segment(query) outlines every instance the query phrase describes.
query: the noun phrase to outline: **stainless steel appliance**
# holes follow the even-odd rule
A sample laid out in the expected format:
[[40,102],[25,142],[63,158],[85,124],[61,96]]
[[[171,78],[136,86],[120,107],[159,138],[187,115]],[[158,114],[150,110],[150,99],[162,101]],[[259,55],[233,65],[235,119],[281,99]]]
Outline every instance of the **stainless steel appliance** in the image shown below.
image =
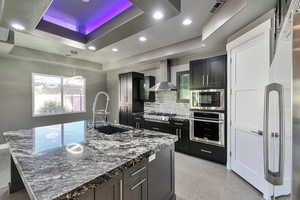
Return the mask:
[[276,48],[270,69],[269,82],[265,89],[264,122],[263,140],[264,142],[264,174],[266,182],[272,197],[277,199],[296,200],[300,200],[300,147],[300,112],[299,114],[300,106],[299,100],[300,94],[300,53],[299,49],[300,29],[300,14],[297,10],[300,4],[300,0],[278,0],[277,7],[277,21],[280,25],[279,27],[277,23],[277,33]]
[[225,109],[225,90],[223,89],[210,89],[206,90],[192,90],[191,93],[191,104],[190,108],[192,109],[207,110],[214,110],[221,111]]
[[224,147],[225,145],[225,128],[224,113],[214,112],[192,112],[190,120],[190,140],[194,141],[195,142],[206,143],[210,144]]

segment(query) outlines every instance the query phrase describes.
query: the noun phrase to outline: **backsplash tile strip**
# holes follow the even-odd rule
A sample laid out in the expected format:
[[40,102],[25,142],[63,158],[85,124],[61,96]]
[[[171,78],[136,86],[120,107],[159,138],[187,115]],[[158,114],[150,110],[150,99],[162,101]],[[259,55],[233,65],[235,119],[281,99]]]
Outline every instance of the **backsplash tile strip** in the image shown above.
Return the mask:
[[155,112],[172,113],[180,115],[189,115],[189,111],[190,105],[187,103],[178,103],[176,102],[177,98],[177,92],[175,91],[166,91],[162,92],[156,92],[156,102],[149,102],[145,103],[145,107],[144,108],[145,112]]

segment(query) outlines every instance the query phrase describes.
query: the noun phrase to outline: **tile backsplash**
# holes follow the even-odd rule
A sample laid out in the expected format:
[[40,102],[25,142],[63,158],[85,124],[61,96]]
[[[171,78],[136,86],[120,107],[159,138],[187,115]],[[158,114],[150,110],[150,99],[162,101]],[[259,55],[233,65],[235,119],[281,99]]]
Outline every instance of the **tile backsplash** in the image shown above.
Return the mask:
[[162,92],[156,92],[156,102],[149,102],[145,103],[145,107],[144,108],[145,112],[155,112],[172,113],[180,115],[189,115],[189,109],[190,105],[187,103],[178,103],[176,102],[177,98],[177,92],[175,91],[166,91]]

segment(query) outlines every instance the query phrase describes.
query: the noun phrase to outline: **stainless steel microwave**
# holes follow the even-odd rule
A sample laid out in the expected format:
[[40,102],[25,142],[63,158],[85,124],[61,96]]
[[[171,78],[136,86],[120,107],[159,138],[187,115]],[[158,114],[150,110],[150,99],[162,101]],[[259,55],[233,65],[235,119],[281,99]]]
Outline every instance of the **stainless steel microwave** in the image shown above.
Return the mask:
[[208,110],[214,110],[221,111],[225,109],[225,90],[223,89],[209,89],[207,90],[192,90],[191,93],[191,102],[190,100],[191,105],[191,109]]

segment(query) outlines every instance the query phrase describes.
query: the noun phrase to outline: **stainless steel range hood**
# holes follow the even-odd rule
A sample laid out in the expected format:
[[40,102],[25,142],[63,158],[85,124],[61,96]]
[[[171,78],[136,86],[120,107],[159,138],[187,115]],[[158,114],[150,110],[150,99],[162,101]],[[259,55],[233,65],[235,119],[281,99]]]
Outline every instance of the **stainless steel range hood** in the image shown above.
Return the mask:
[[169,81],[171,81],[170,68],[170,60],[163,60],[161,61],[160,62],[160,69],[161,81],[155,85],[151,88],[150,87],[150,91],[160,92],[163,91],[167,91],[176,90],[176,86]]

